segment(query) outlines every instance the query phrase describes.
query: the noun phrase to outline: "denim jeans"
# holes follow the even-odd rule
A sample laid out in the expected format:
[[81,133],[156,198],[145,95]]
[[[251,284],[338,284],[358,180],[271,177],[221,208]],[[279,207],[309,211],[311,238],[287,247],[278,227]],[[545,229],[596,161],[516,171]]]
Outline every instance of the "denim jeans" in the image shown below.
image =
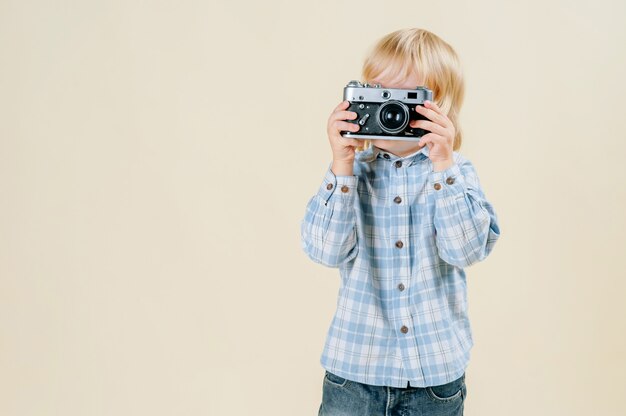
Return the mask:
[[465,374],[455,380],[443,385],[424,387],[411,387],[403,388],[369,385],[346,379],[326,371],[324,377],[322,402],[319,409],[318,416],[423,416],[429,415],[446,416],[462,416],[466,393]]

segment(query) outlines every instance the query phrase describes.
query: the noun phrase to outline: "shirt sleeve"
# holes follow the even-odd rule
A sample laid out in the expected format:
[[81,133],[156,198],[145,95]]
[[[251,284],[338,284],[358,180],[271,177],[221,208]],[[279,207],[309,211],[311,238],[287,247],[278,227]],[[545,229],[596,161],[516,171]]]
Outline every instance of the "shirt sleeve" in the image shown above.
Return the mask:
[[301,223],[301,244],[304,251],[311,260],[329,267],[339,267],[342,263],[350,261],[356,257],[358,250],[357,240],[355,204],[357,200],[357,194],[358,176],[336,176],[331,169],[331,163],[317,192],[309,201],[306,207],[305,215]]
[[500,230],[496,213],[492,205],[487,199],[482,189],[475,169],[469,160],[462,157],[456,159],[454,164],[445,170],[437,172],[430,172],[428,186],[433,187],[435,194],[435,201],[434,224],[436,235],[436,244],[441,258],[449,264],[459,267],[467,267],[486,258],[493,248],[500,235]]

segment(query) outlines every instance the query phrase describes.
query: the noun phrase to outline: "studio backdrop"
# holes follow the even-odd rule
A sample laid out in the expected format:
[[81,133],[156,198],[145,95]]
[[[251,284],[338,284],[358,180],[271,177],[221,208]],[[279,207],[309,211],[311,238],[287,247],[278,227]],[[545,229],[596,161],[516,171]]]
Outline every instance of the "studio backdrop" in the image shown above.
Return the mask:
[[339,270],[312,263],[301,249],[300,226],[308,199],[318,190],[332,157],[325,126],[348,81],[359,78],[368,48],[383,35],[401,28],[418,27],[432,31],[456,48],[463,66],[467,92],[460,116],[464,137],[460,153],[472,161],[498,214],[502,235],[490,257],[467,269],[468,309],[475,343],[467,370],[465,415],[622,415],[626,348],[624,251],[626,228],[626,118],[623,111],[626,94],[626,3],[619,1],[396,1],[206,1],[0,0],[0,414],[10,416],[73,415],[316,415],[320,404],[324,372],[319,361],[340,285]]

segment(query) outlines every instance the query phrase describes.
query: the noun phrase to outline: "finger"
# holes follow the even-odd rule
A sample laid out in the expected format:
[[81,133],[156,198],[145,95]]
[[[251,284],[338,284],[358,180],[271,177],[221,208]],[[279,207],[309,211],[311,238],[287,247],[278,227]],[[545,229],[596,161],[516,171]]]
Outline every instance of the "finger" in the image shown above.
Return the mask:
[[362,143],[363,142],[357,139],[341,137],[343,144],[347,146],[353,146],[357,147],[361,145]]
[[427,142],[425,143],[438,144],[445,146],[448,144],[447,138],[434,133],[429,133],[421,137],[419,142],[422,143]]
[[346,131],[355,132],[359,130],[360,126],[357,124],[344,121],[337,120],[332,124],[333,128],[337,130],[338,131]]
[[332,119],[337,120],[352,120],[356,119],[357,115],[357,113],[356,112],[348,111],[338,111],[334,113],[333,114]]
[[434,102],[430,100],[425,100],[423,103],[423,107],[427,109],[429,109],[440,115],[443,114],[443,113],[438,105]]
[[349,102],[348,100],[343,100],[337,107],[332,111],[335,112],[339,110],[343,110],[349,107]]
[[432,133],[428,133],[428,134],[423,135],[418,142],[419,145],[422,146],[425,144],[430,143],[432,135]]
[[433,147],[432,139],[430,134],[425,134],[427,135],[422,136],[418,142],[418,144],[421,148],[422,147],[427,145],[429,149]]
[[422,104],[422,107],[435,111],[437,113],[442,113],[441,109],[440,108],[436,103],[430,100],[424,100]]
[[445,135],[446,129],[442,126],[431,121],[425,120],[415,120],[410,123],[410,127],[417,128],[421,128],[432,132],[441,135]]
[[[415,108],[416,112],[423,115],[430,120],[435,122],[445,127],[449,127],[452,124],[448,117],[439,112],[438,112],[433,109],[418,105]],[[429,101],[425,102],[428,103]]]

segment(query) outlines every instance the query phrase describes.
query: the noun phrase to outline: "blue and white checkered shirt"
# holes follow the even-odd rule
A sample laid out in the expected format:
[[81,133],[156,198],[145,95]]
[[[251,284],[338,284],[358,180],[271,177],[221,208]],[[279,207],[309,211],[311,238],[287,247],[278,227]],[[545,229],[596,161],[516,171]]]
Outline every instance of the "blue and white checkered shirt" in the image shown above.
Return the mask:
[[319,190],[309,201],[301,225],[302,248],[310,259],[326,266],[339,268],[341,279],[336,310],[328,331],[320,362],[325,369],[344,378],[366,384],[399,387],[423,387],[445,384],[462,376],[468,364],[473,341],[467,310],[466,276],[463,268],[487,258],[500,234],[496,213],[483,192],[474,166],[458,152],[453,152],[454,165],[445,170],[434,173],[427,146],[410,155],[400,158],[373,145],[355,156],[353,176],[335,176],[329,166]]

